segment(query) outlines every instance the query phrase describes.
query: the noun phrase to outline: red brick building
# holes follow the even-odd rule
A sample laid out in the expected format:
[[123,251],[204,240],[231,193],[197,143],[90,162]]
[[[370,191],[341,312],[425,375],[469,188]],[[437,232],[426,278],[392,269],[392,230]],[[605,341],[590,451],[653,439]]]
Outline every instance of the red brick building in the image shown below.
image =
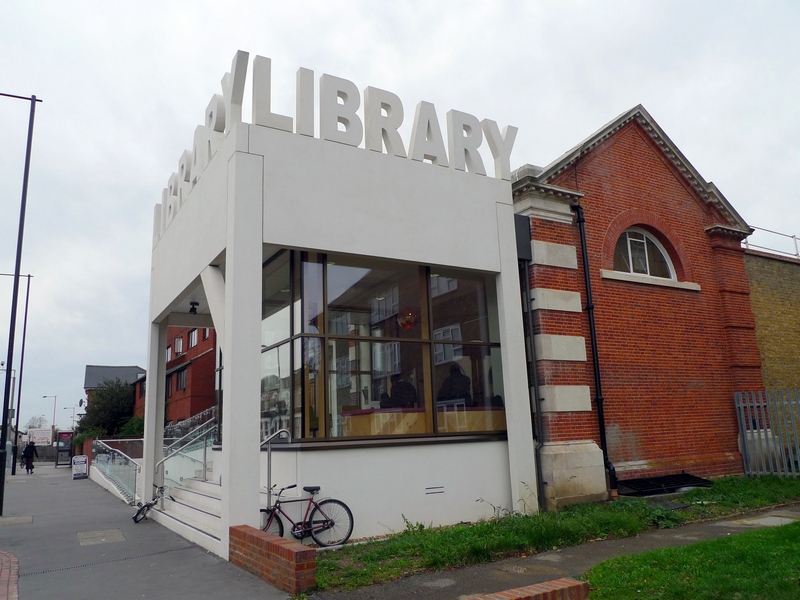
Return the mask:
[[[216,335],[214,329],[202,328],[168,327],[166,354],[166,376],[165,391],[166,397],[165,422],[177,423],[214,406],[215,401]],[[136,392],[135,415],[144,417],[145,380],[137,385]]]
[[[732,404],[733,392],[762,388],[761,366],[741,241],[752,231],[713,184],[704,180],[641,105],[636,107],[607,125],[546,168],[525,165],[513,174],[515,212],[530,217],[533,257],[530,278],[539,395],[542,409],[541,460],[546,499],[551,506],[579,499],[603,498],[606,483],[632,478],[685,472],[704,477],[743,472],[737,441],[737,423]],[[584,267],[584,247],[588,261],[588,279]]]

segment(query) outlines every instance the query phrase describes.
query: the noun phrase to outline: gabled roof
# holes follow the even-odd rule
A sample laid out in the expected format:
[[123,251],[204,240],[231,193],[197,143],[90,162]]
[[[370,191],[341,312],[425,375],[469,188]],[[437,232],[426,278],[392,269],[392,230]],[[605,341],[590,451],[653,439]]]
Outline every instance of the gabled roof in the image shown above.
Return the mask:
[[512,181],[518,181],[524,177],[533,178],[538,184],[547,184],[581,158],[633,120],[637,121],[645,132],[649,135],[665,155],[704,201],[713,204],[729,221],[721,225],[733,233],[748,235],[753,231],[712,182],[706,182],[703,178],[645,109],[642,105],[638,105],[611,121],[546,167],[542,169],[521,167],[512,176]]
[[87,365],[85,371],[84,389],[94,389],[101,386],[106,381],[113,381],[118,379],[126,383],[132,383],[145,376],[146,370],[137,366],[107,366]]

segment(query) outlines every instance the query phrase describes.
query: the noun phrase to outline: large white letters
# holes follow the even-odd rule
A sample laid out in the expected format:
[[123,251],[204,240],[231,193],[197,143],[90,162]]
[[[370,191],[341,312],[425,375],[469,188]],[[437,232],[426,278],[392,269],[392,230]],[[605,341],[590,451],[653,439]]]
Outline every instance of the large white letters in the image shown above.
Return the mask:
[[[404,121],[404,107],[396,93],[368,86],[363,93],[363,122],[358,112],[361,107],[361,96],[355,84],[348,80],[323,73],[319,80],[319,138],[359,148],[363,139],[366,150],[418,161],[485,176],[486,170],[479,150],[485,137],[494,162],[494,177],[510,180],[510,157],[518,129],[512,125],[500,130],[496,122],[488,119],[479,120],[470,114],[455,110],[447,112],[447,142],[446,146],[434,104],[422,101],[417,104],[407,153],[400,131]],[[237,51],[232,61],[231,69],[221,80],[222,93],[212,97],[205,112],[203,123],[195,129],[191,151],[184,152],[180,159],[177,172],[172,174],[162,196],[159,224],[159,235],[166,229],[222,144],[226,135],[242,120],[244,90],[249,59],[248,52]],[[271,59],[256,55],[252,69],[252,124],[310,137],[315,135],[314,71],[301,67],[296,73],[295,117],[272,113],[272,80]]]
[[384,144],[388,154],[402,158],[407,158],[403,142],[398,130],[404,120],[404,111],[402,103],[399,97],[391,92],[372,87],[367,87],[364,92],[365,148],[372,151],[381,152]]
[[222,87],[225,104],[226,119],[225,124],[225,134],[229,132],[233,125],[242,121],[242,108],[247,68],[249,54],[238,50],[232,62],[231,72],[225,74],[222,80]]
[[429,160],[433,164],[445,167],[449,165],[434,104],[422,101],[417,105],[412,130],[410,146],[410,159],[418,161]]
[[302,135],[313,137],[314,133],[314,71],[304,68],[299,68],[296,74],[296,133]]
[[252,109],[253,115],[253,124],[291,132],[293,128],[292,117],[272,113],[271,108],[271,59],[259,56],[255,56],[253,63]]
[[480,175],[487,175],[478,149],[482,142],[483,136],[481,132],[480,124],[476,118],[469,114],[454,110],[450,110],[447,114],[449,153],[453,168],[463,171],[467,169],[472,173]]
[[510,156],[516,136],[518,128],[513,126],[508,126],[503,129],[502,136],[495,121],[484,119],[481,123],[489,147],[494,159],[495,171],[495,177],[505,180],[510,180]]
[[[325,140],[332,141],[352,146],[359,146],[363,137],[363,126],[361,120],[356,113],[360,105],[360,95],[356,86],[348,80],[324,74],[320,79],[320,93],[319,97],[320,109],[320,137]],[[338,129],[341,123],[343,130]]]

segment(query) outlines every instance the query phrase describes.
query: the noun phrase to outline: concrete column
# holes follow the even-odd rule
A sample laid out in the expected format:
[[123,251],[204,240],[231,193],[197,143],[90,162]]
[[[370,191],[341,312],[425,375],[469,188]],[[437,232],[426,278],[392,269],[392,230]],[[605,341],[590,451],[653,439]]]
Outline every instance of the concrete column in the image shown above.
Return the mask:
[[167,324],[165,320],[161,323],[151,323],[148,338],[148,349],[144,428],[143,465],[139,476],[144,478],[142,488],[143,500],[149,500],[152,496],[152,487],[155,482],[155,465],[163,456],[163,444],[165,409],[165,393]]
[[260,444],[260,341],[263,180],[263,159],[259,156],[236,152],[228,163],[228,198],[225,282],[223,361],[223,425],[221,457],[223,478],[222,483],[221,546],[227,559],[229,527],[236,525],[259,526]]
[[496,280],[500,329],[501,352],[503,364],[503,380],[505,391],[505,404],[508,444],[512,509],[525,513],[538,512],[538,506],[533,433],[525,353],[525,342],[515,237],[513,208],[511,204],[496,204],[501,271]]

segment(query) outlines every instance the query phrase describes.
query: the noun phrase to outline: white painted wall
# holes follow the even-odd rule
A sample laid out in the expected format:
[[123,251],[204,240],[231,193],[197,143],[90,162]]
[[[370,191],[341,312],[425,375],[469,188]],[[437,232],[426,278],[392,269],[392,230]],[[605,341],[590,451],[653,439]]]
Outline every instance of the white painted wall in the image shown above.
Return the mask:
[[264,157],[264,242],[279,246],[316,249],[497,272],[500,268],[498,230],[496,225],[495,202],[511,202],[510,182],[451,169],[258,126],[251,126],[249,152]]
[[237,150],[247,149],[247,125],[240,125],[227,136],[217,154],[209,164],[203,177],[196,185],[177,212],[153,250],[152,259],[150,313],[153,320],[161,320],[177,297],[198,278],[203,269],[210,264],[225,250],[227,242],[228,184],[228,162]]
[[[354,514],[353,539],[390,534],[405,529],[404,516],[411,524],[422,523],[427,527],[477,521],[494,517],[494,507],[519,510],[518,506],[512,506],[508,477],[509,467],[507,442],[488,442],[398,446],[330,451],[272,451],[272,480],[280,488],[297,482],[298,488],[287,493],[308,497],[301,490],[302,486],[318,485],[322,488],[318,498],[334,497],[346,503]],[[266,485],[266,452],[261,452],[262,487]],[[444,493],[426,493],[426,488],[440,488]],[[288,509],[297,511],[303,503],[299,503]],[[300,514],[289,512],[296,520]],[[266,504],[266,496],[262,495],[262,504]]]

